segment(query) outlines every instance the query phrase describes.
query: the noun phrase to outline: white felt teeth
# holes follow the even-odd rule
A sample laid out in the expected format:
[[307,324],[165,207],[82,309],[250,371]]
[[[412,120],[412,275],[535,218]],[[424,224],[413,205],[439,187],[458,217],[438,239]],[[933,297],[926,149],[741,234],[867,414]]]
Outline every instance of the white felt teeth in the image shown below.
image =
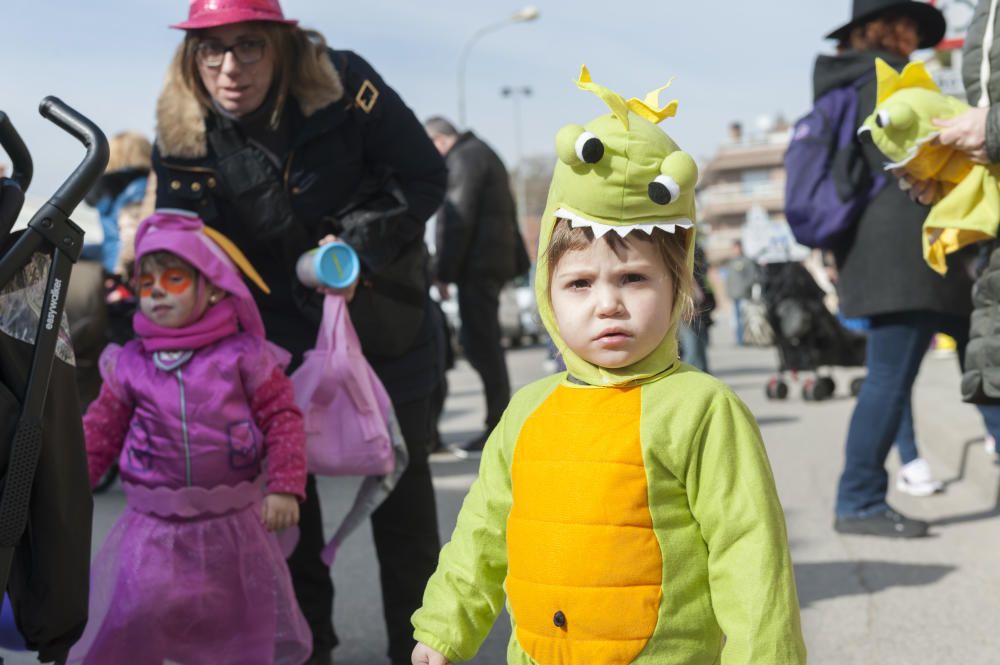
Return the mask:
[[623,238],[633,231],[641,231],[649,235],[657,228],[668,233],[674,233],[677,228],[688,229],[693,227],[693,222],[685,218],[674,219],[668,221],[626,225],[611,225],[599,223],[582,217],[560,207],[555,213],[556,217],[568,219],[572,228],[590,228],[594,234],[595,238],[600,238],[610,231],[614,231]]

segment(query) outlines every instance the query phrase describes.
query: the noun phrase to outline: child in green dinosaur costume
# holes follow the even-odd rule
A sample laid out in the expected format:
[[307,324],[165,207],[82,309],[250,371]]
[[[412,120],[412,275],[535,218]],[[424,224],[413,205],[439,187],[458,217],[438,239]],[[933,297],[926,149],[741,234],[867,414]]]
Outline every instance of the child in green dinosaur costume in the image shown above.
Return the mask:
[[1000,166],[977,164],[965,152],[934,141],[941,131],[931,121],[957,116],[970,108],[964,101],[942,94],[921,61],[910,62],[900,74],[880,58],[876,63],[877,88],[877,106],[859,130],[859,135],[868,134],[878,149],[892,162],[886,165],[887,170],[901,170],[914,180],[937,182],[943,195],[931,209],[923,225],[924,257],[930,267],[942,275],[947,271],[946,256],[971,243],[995,238],[1000,217]]
[[623,98],[594,83],[585,68],[577,85],[600,96],[611,110],[585,126],[568,125],[556,135],[557,163],[542,224],[536,290],[543,321],[566,360],[568,371],[533,383],[518,392],[486,444],[477,479],[466,498],[454,532],[425,591],[423,607],[414,614],[414,664],[439,665],[473,658],[507,599],[514,630],[506,659],[515,665],[803,665],[805,655],[784,520],[759,430],[744,404],[723,383],[678,361],[676,331],[683,313],[690,308],[697,166],[656,124],[675,113],[676,101],[660,109],[656,90],[643,101]]

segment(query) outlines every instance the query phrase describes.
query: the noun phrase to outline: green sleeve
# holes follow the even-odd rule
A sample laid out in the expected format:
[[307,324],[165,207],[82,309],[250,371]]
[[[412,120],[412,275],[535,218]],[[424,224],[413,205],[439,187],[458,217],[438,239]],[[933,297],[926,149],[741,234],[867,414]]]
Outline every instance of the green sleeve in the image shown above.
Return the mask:
[[503,586],[507,572],[506,527],[511,505],[510,455],[514,445],[507,445],[507,432],[511,425],[508,411],[487,441],[480,461],[479,474],[463,503],[451,540],[442,548],[437,569],[426,587],[422,606],[413,616],[414,638],[435,649],[454,662],[472,659],[488,634],[503,606],[505,596]]
[[690,506],[708,549],[708,571],[711,597],[716,618],[726,637],[721,665],[803,665],[806,661],[793,568],[790,558],[784,518],[760,432],[752,415],[741,401],[728,390],[722,390],[712,401],[697,433],[688,463],[685,480]]

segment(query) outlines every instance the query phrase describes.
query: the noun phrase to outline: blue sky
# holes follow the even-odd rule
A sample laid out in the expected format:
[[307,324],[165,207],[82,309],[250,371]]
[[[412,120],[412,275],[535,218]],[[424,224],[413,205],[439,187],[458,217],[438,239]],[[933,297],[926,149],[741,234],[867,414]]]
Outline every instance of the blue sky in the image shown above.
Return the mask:
[[[699,158],[711,156],[733,119],[752,129],[760,115],[781,113],[792,120],[809,106],[812,61],[816,53],[828,47],[821,36],[848,19],[851,0],[770,0],[761,3],[736,0],[600,2],[596,0],[536,0],[541,16],[535,22],[508,26],[479,40],[471,51],[466,77],[468,125],[494,146],[510,164],[515,158],[513,104],[498,94],[503,85],[530,85],[535,93],[521,105],[524,154],[549,154],[555,132],[565,123],[587,121],[605,108],[597,98],[573,85],[581,64],[587,64],[595,80],[627,96],[639,96],[675,77],[673,86],[663,98],[680,100],[678,116],[662,124],[681,146]],[[29,0],[4,13],[0,105],[18,126],[35,158],[35,196],[47,196],[81,157],[80,147],[36,114],[39,99],[53,93],[95,120],[109,135],[129,127],[153,134],[153,111],[167,63],[182,34],[165,26],[186,17],[186,0]],[[355,50],[367,58],[422,119],[435,114],[457,116],[457,64],[462,47],[478,28],[502,20],[525,5],[505,0],[365,0],[283,0],[286,15],[322,32],[333,46]]]

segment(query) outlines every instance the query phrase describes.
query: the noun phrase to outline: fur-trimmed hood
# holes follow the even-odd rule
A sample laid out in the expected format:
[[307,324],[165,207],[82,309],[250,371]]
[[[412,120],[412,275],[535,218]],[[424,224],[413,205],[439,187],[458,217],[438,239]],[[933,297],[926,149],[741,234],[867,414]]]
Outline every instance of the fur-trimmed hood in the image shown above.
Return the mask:
[[[180,71],[180,49],[184,49],[182,43],[167,73],[162,91],[158,99],[156,113],[156,131],[158,147],[162,155],[187,159],[196,159],[207,156],[206,126],[205,119],[207,113],[183,78]],[[344,94],[342,81],[327,52],[319,52],[317,65],[322,79],[319,85],[298,85],[293,81],[289,86],[289,95],[295,97],[304,116],[309,117],[320,109],[340,100]]]

